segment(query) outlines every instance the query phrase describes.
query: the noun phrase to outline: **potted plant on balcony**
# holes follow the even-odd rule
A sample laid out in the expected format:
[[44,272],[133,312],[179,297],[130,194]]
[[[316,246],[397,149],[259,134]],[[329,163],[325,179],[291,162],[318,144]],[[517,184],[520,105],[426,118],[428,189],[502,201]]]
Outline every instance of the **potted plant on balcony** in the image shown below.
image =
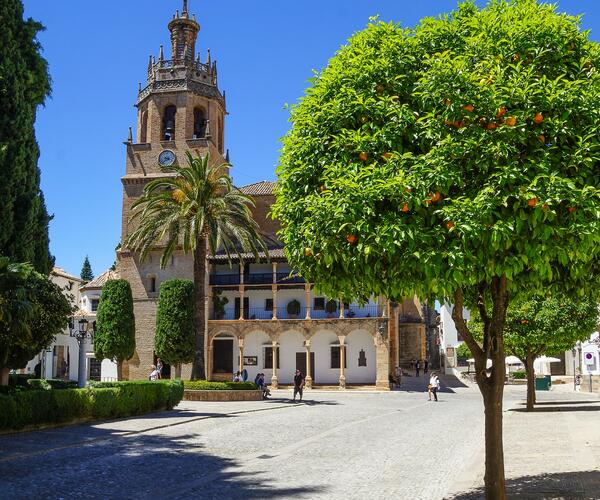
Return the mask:
[[213,298],[213,304],[215,319],[220,320],[224,318],[225,314],[225,306],[230,301],[225,297],[221,297],[221,291],[219,291],[214,293]]
[[294,319],[297,318],[300,312],[300,303],[298,300],[294,299],[288,303],[287,306],[287,312],[290,318]]
[[329,300],[326,304],[325,308],[327,315],[328,318],[332,318],[337,310],[337,302],[334,300]]

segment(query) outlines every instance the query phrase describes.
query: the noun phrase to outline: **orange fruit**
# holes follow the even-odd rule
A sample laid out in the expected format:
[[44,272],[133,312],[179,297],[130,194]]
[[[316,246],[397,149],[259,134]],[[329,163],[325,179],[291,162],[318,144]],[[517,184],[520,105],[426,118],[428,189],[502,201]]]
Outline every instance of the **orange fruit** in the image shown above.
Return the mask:
[[468,112],[473,112],[475,108],[474,107],[472,104],[466,104],[468,105],[464,105],[463,108],[465,110]]
[[546,203],[545,202],[542,206],[542,209],[545,211],[549,210],[549,205]]
[[365,152],[360,152],[359,155],[359,159],[364,162],[366,162],[368,159],[368,154]]
[[311,255],[311,249],[308,247],[306,247],[305,250],[305,256],[308,257]]
[[446,225],[447,229],[451,229],[454,225],[454,222],[452,221],[450,221],[446,223]]
[[388,152],[387,152],[383,154],[383,157],[386,159],[390,159],[392,157],[392,153]]
[[445,125],[449,126],[454,125],[454,122],[451,121],[447,119],[445,119],[444,122]]
[[498,109],[496,113],[496,117],[498,117],[498,118],[505,115],[507,110],[506,111],[506,107],[503,106],[499,108]]
[[532,207],[537,205],[538,201],[539,201],[537,197],[535,197],[528,200],[528,206]]
[[516,117],[512,116],[508,116],[510,117],[506,118],[505,123],[507,126],[512,127],[516,125],[517,121]]
[[568,207],[568,211],[569,213],[573,213],[576,209],[576,207]]
[[497,128],[497,124],[493,122],[491,122],[486,125],[487,130],[493,130]]
[[409,205],[406,203],[405,202],[401,210],[401,211],[405,213],[409,211]]
[[539,141],[543,144],[545,143],[545,137],[543,134],[538,137]]
[[540,124],[543,120],[544,118],[542,113],[538,112],[534,117],[533,121],[537,124]]
[[354,244],[358,241],[358,237],[357,236],[353,234],[348,234],[346,238],[348,242],[349,243],[353,245]]
[[439,201],[441,199],[441,195],[440,192],[436,192],[435,194],[431,195],[431,200],[435,202]]
[[465,122],[463,121],[457,121],[453,123],[456,128],[463,128],[465,126]]

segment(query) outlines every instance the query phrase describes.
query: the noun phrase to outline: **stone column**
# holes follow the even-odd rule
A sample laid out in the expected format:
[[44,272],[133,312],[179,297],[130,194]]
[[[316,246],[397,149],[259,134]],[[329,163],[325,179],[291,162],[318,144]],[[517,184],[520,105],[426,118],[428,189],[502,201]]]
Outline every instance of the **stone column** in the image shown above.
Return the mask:
[[306,389],[312,389],[312,385],[311,368],[311,359],[310,340],[305,340],[306,356],[306,365],[305,384]]
[[272,316],[272,320],[277,320],[277,267],[277,263],[273,261],[272,266],[272,299],[273,303]]
[[311,320],[311,285],[307,283],[305,286],[306,307],[306,315],[305,319],[309,320],[310,318]]
[[245,296],[244,281],[244,266],[243,262],[239,265],[240,275],[239,295],[240,299],[240,307],[239,320],[243,320],[244,318],[244,300]]
[[376,388],[382,390],[389,390],[389,348],[386,340],[384,339],[377,333],[374,338],[374,341],[376,349]]
[[340,310],[339,313],[339,319],[344,319],[345,317],[345,309],[343,301],[340,298],[339,303]]
[[272,340],[272,359],[273,365],[272,372],[271,385],[274,390],[278,388],[277,366],[278,354],[279,356],[278,349],[278,345],[277,340]]
[[208,344],[206,354],[205,365],[207,381],[212,379],[212,368],[213,358],[212,353],[213,347],[212,343],[210,339],[208,339]]
[[346,388],[345,365],[345,348],[346,350],[345,341],[345,337],[342,336],[338,337],[340,344],[340,366],[339,385],[339,389],[342,390]]
[[244,368],[244,358],[243,360],[244,352],[244,340],[245,339],[242,338],[238,339],[239,357],[239,370],[241,373]]

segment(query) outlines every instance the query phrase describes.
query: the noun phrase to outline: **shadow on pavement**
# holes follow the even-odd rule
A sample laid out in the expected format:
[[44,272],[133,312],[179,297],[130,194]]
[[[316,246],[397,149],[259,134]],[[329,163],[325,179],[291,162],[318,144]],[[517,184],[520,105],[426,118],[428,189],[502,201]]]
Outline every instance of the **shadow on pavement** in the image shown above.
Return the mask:
[[3,498],[46,498],[50,493],[53,498],[221,498],[236,499],[259,498],[286,498],[298,496],[311,496],[326,492],[326,486],[321,487],[312,485],[290,488],[278,487],[275,483],[276,476],[273,471],[257,472],[244,472],[236,459],[214,456],[204,449],[201,434],[191,433],[183,435],[171,436],[167,434],[144,434],[117,437],[112,440],[48,451],[34,460],[44,467],[32,467],[32,459],[26,457],[0,462],[0,490]]
[[[600,403],[600,399],[596,400],[587,401],[574,401],[576,400],[568,401],[541,401],[535,402],[536,406],[541,405],[570,405],[589,404]],[[519,403],[522,405],[526,405],[528,403],[524,402]]]
[[[575,406],[571,407],[567,406],[555,406],[535,407],[531,413],[538,412],[568,412],[591,411],[600,411],[600,405],[593,406]],[[507,410],[513,412],[527,412],[527,408],[515,408]]]
[[[600,489],[600,471],[583,471],[579,472],[551,473],[532,476],[526,476],[506,480],[506,489],[507,497],[532,500],[549,499],[578,499],[597,498],[597,493]],[[452,497],[447,497],[448,500],[477,500],[485,498],[483,487],[466,492],[462,492]]]

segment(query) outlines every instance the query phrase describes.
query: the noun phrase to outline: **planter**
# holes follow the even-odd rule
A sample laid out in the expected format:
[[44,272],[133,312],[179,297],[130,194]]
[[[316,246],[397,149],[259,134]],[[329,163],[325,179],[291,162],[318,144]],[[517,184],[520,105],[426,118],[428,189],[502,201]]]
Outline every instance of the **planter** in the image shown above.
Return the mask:
[[262,401],[262,390],[191,390],[185,389],[183,399],[187,401]]

